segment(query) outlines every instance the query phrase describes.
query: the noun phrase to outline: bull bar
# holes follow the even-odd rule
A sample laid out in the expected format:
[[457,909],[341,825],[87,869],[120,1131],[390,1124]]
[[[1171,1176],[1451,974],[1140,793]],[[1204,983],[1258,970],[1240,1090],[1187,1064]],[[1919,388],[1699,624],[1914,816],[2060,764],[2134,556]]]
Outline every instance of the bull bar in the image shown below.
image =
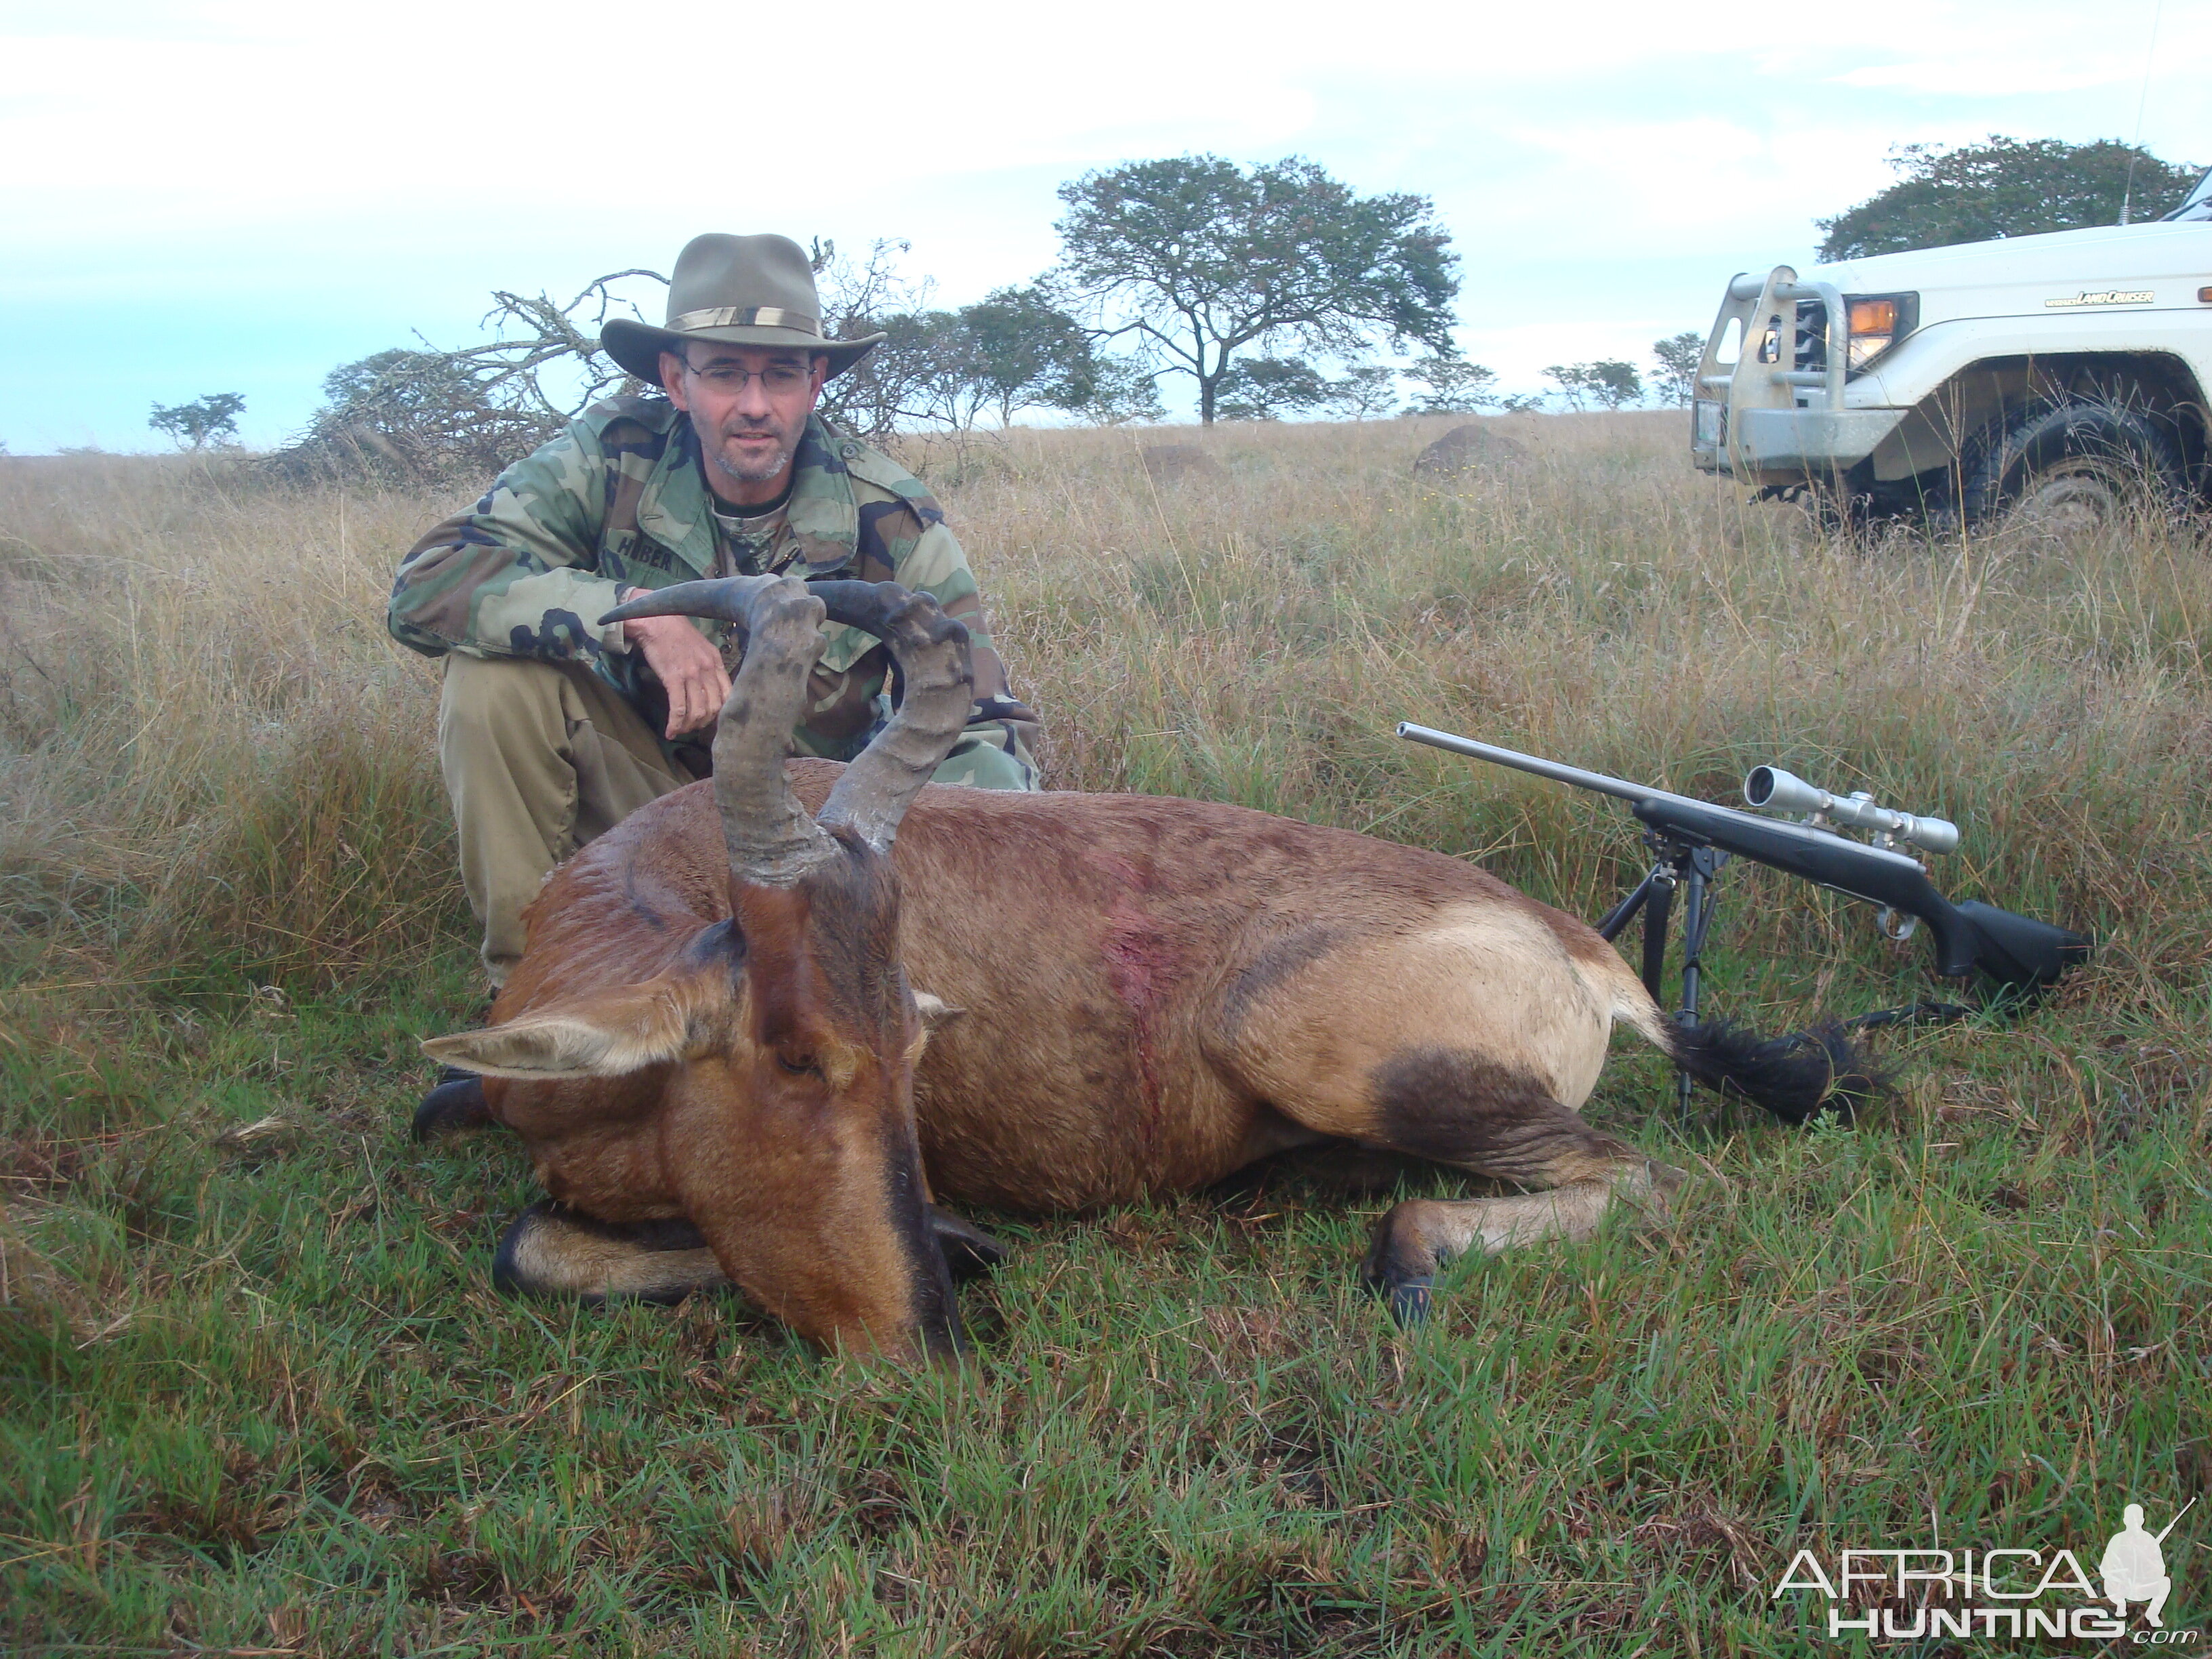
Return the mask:
[[[1844,394],[1849,370],[1849,313],[1844,296],[1832,283],[1800,281],[1794,268],[1779,264],[1764,277],[1740,273],[1729,283],[1701,357],[1693,393],[1692,460],[1698,468],[1765,484],[1802,483],[1808,477],[1841,472],[1866,457],[1905,416],[1903,409],[1847,409]],[[1797,368],[1797,318],[1800,303],[1819,303],[1826,316],[1825,362],[1818,370]],[[1739,349],[1733,363],[1719,357],[1735,324]]]

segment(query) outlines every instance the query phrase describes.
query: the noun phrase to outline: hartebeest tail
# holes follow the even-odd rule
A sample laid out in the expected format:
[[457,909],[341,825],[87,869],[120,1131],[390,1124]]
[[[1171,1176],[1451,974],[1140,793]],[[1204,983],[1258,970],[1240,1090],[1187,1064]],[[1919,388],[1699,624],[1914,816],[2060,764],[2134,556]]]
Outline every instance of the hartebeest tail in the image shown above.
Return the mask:
[[1730,1021],[1709,1018],[1686,1024],[1678,1017],[1669,1021],[1666,1051],[1695,1081],[1726,1096],[1741,1096],[1790,1125],[1803,1124],[1825,1109],[1846,1121],[1888,1084],[1886,1076],[1870,1063],[1841,1026],[1829,1022],[1784,1037],[1764,1038]]
[[1591,963],[1611,995],[1613,1017],[1635,1030],[1699,1084],[1727,1097],[1746,1098],[1787,1124],[1802,1124],[1826,1109],[1846,1120],[1887,1085],[1888,1079],[1858,1047],[1844,1027],[1830,1022],[1779,1037],[1761,1036],[1735,1021],[1711,1018],[1698,1020],[1662,1014],[1643,984],[1616,954],[1608,950],[1605,957]]

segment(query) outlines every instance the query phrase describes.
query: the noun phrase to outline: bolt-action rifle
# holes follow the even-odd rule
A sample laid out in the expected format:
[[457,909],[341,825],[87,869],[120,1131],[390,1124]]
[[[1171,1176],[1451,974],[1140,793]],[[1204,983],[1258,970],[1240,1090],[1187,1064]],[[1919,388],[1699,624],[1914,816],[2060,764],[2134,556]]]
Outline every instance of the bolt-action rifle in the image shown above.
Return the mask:
[[[1684,893],[1683,1013],[1696,1017],[1702,952],[1713,914],[1712,878],[1730,855],[1747,858],[1881,907],[1880,924],[1886,936],[1901,942],[1924,922],[1935,947],[1935,972],[1948,978],[1979,972],[2002,996],[2027,999],[2039,994],[2090,954],[2091,940],[2071,931],[1972,901],[1951,902],[1936,889],[1919,854],[1948,853],[1960,840],[1956,824],[1883,808],[1867,795],[1834,796],[1770,765],[1755,768],[1746,779],[1745,800],[1762,811],[1803,813],[1797,821],[1783,821],[1698,800],[1410,723],[1398,725],[1401,737],[1626,800],[1658,858],[1648,875],[1595,927],[1610,941],[1641,911],[1644,919],[1642,977],[1656,1000],[1674,896],[1678,886]],[[1850,1024],[1863,1027],[1912,1018],[1960,1018],[1973,1011],[1951,1004],[1925,1003],[1861,1017]],[[1872,833],[1871,844],[1843,833],[1845,827]]]

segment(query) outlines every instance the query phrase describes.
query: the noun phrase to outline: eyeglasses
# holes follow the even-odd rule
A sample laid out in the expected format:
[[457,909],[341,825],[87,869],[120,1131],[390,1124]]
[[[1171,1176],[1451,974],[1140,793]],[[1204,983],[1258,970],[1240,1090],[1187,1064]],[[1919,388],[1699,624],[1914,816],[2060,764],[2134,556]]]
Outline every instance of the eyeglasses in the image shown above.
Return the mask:
[[741,393],[752,380],[758,379],[769,395],[791,394],[811,384],[812,365],[786,362],[774,363],[755,373],[732,361],[718,360],[699,368],[685,359],[686,372],[704,381],[717,392],[733,395]]

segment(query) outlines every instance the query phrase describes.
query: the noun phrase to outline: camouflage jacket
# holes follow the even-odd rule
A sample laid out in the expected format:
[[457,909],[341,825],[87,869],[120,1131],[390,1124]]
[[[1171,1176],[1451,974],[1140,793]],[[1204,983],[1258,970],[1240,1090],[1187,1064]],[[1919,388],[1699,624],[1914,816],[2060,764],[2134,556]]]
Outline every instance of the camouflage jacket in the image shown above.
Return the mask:
[[[733,540],[717,525],[690,421],[660,397],[617,397],[592,406],[563,434],[506,470],[474,507],[432,528],[402,560],[388,607],[388,628],[397,640],[416,651],[588,662],[652,722],[666,701],[642,658],[613,626],[596,624],[623,587],[658,587],[726,572],[791,568],[811,578],[842,575],[927,590],[971,631],[975,698],[968,728],[937,774],[938,781],[1034,789],[1036,715],[1012,696],[1002,663],[991,643],[975,581],[938,504],[915,478],[878,452],[811,416],[794,458],[794,476],[782,526],[762,546]],[[879,641],[855,629],[833,626],[811,679],[806,714],[794,740],[799,751],[839,760],[857,753],[886,716],[887,653]],[[723,644],[724,627],[701,621],[702,631]],[[697,769],[700,747],[678,742],[687,758]]]

